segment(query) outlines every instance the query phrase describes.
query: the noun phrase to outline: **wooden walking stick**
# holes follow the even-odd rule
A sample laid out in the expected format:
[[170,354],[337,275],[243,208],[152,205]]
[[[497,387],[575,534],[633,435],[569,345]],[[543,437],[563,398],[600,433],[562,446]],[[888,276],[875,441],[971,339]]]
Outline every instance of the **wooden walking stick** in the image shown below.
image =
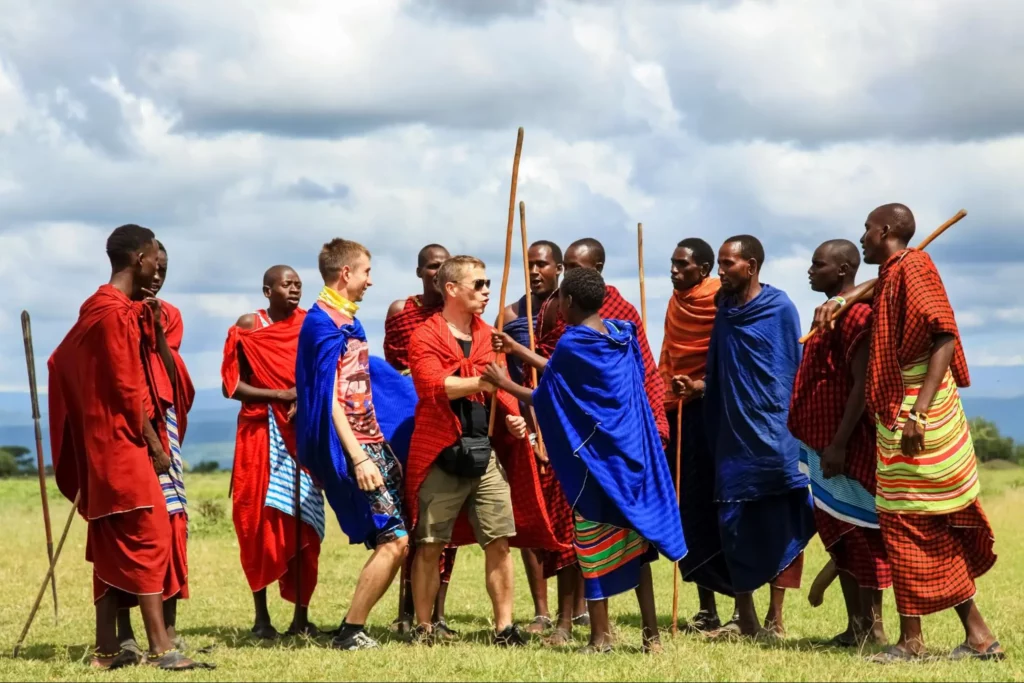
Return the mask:
[[[513,164],[506,236],[504,266],[499,304],[499,312],[497,322],[497,329],[502,330],[504,323],[504,314],[511,259],[511,253],[515,213],[515,203],[520,159],[524,134],[523,128],[519,126]],[[492,396],[488,432],[488,437],[493,435],[497,403],[497,391]]]
[[[683,402],[681,398],[677,405],[675,457],[675,490],[678,508],[681,500],[681,452],[682,434],[681,434]],[[679,562],[676,561],[673,568],[673,591],[672,624],[671,633],[673,638],[678,633],[679,571]]]
[[[519,201],[521,237],[523,252],[523,259],[526,301],[526,315],[528,322],[528,334],[530,351],[535,352],[536,348],[532,302],[532,291],[528,252],[528,239],[527,235],[525,202]],[[535,409],[531,404],[529,411],[536,431],[538,455],[543,464],[548,461],[541,431],[537,422]],[[538,376],[536,367],[530,366],[533,387],[536,388],[538,384]],[[542,471],[545,466],[541,464]]]
[[[924,250],[933,241],[947,230],[966,216],[967,214],[966,210],[962,209],[952,217],[936,229],[917,246],[916,250]],[[852,304],[872,298],[874,294],[874,287],[865,288],[858,296],[851,297],[847,299],[845,304],[833,314],[832,319],[834,321],[838,319]],[[818,328],[812,328],[808,333],[803,336],[799,340],[801,344],[805,343],[816,334]]]
[[644,262],[643,251],[643,230],[642,223],[638,223],[638,251],[639,273],[641,308],[641,316],[645,334],[648,334],[647,321],[647,315],[645,289]]
[[[296,612],[302,605],[301,581],[302,577],[302,557],[301,553],[302,547],[301,539],[302,535],[301,501],[301,469],[297,454],[294,460],[295,472],[294,482],[295,486],[294,502],[295,524],[296,548]],[[268,410],[273,411],[272,407],[268,405]],[[308,623],[308,614],[306,620]]]
[[[47,552],[49,561],[53,562],[53,542],[45,472],[42,435],[34,354],[30,317],[27,310],[21,313],[21,320],[31,399],[32,416],[34,423],[37,467],[46,539]],[[58,621],[58,601],[55,576],[51,576],[51,582],[55,621]]]
[[79,490],[73,503],[64,528],[53,557],[49,563],[49,567],[29,616],[13,652],[13,658],[17,657],[26,637],[46,591],[47,584],[51,582],[54,573],[55,567],[60,555],[81,499],[81,492]]

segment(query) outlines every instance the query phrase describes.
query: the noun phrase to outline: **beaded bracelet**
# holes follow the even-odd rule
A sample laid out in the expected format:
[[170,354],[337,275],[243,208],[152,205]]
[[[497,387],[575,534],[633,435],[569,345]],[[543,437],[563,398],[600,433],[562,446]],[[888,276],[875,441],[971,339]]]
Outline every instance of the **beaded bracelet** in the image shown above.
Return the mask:
[[923,427],[926,427],[928,424],[928,419],[926,414],[912,411],[908,413],[908,419],[909,419],[918,423]]
[[829,300],[838,303],[840,308],[846,307],[846,300],[843,296],[836,295]]

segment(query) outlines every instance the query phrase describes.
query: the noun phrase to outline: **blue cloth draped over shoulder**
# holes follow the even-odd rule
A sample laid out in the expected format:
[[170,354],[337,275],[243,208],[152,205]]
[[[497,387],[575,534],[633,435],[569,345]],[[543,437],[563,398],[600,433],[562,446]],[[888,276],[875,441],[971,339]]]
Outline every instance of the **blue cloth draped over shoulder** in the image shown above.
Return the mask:
[[372,513],[368,499],[358,488],[349,470],[348,461],[332,421],[332,406],[338,360],[346,350],[349,339],[367,340],[360,321],[339,327],[319,305],[314,305],[309,310],[301,328],[296,363],[296,390],[297,396],[296,429],[298,458],[320,485],[344,532],[352,544],[361,544],[376,537],[376,531],[388,522],[387,517],[376,518]]
[[635,530],[670,560],[679,561],[687,552],[671,476],[645,389],[643,361],[632,323],[608,319],[606,335],[584,326],[570,326],[558,343],[533,396],[538,421],[556,475],[571,506],[588,521]]
[[391,446],[393,452],[404,468],[407,460],[414,424],[414,414],[418,398],[411,377],[398,372],[384,358],[370,355],[370,376],[376,417],[382,433]]
[[725,298],[719,305],[711,336],[707,368],[705,403],[708,441],[716,463],[716,500],[720,502],[754,500],[809,485],[808,478],[799,469],[800,444],[789,431],[787,424],[792,389],[801,357],[799,315],[789,297],[780,289],[764,284],[761,291],[751,302],[737,307]]
[[[529,320],[526,316],[526,295],[518,301],[519,317],[507,322],[503,327],[503,331],[508,334],[518,343],[529,349]],[[523,384],[524,374],[522,362],[518,359],[510,356],[507,359],[509,376],[516,384]],[[534,328],[536,331],[537,318],[539,311],[534,310]]]

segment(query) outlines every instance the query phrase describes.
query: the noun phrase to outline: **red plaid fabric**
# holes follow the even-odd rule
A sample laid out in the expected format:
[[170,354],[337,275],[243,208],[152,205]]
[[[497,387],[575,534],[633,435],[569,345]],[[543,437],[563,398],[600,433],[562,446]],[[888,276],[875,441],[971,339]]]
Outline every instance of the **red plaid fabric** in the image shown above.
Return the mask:
[[[409,350],[410,371],[418,396],[414,427],[406,469],[405,501],[413,530],[416,526],[419,509],[419,489],[441,451],[455,443],[461,435],[461,424],[453,412],[444,385],[446,379],[458,372],[461,377],[479,376],[495,356],[491,346],[492,327],[477,316],[473,323],[473,339],[470,357],[466,358],[441,315],[436,314],[423,322],[411,338]],[[506,472],[510,488],[517,534],[509,542],[515,547],[561,550],[564,544],[555,538],[538,479],[537,464],[528,440],[511,437],[505,423],[505,415],[519,415],[519,405],[515,398],[505,392],[498,392],[497,408],[492,445]],[[468,545],[476,542],[464,509],[455,526],[451,545]],[[490,403],[490,397],[480,394],[468,398],[475,401]]]
[[[859,346],[870,338],[872,319],[871,306],[859,302],[853,305],[833,330],[815,335],[805,344],[802,360],[796,376],[791,402],[788,426],[794,436],[820,454],[832,441],[839,428],[853,386],[852,361]],[[873,419],[866,410],[847,444],[846,474],[857,481],[871,494],[876,492],[875,473],[876,468],[875,429]]]
[[385,333],[383,345],[385,358],[390,365],[401,372],[407,371],[409,367],[408,356],[409,343],[412,335],[420,324],[441,310],[441,306],[424,307],[420,295],[408,297],[402,311],[390,317],[385,320]]
[[[659,434],[665,442],[669,437],[669,427],[664,407],[665,386],[651,351],[642,320],[634,307],[622,297],[618,289],[608,284],[604,301],[599,313],[602,318],[621,320],[633,323],[637,330],[637,337],[642,354],[645,371],[645,390],[654,415]],[[553,315],[547,308],[552,305],[557,306],[557,297],[551,297],[544,303],[539,314],[537,353],[549,359],[565,329],[565,323],[560,314]]]
[[930,257],[924,252],[908,249],[895,254],[881,267],[873,301],[874,319],[867,382],[867,400],[869,412],[878,415],[883,425],[895,431],[904,395],[904,386],[901,368],[929,354],[935,335],[948,334],[955,336],[955,350],[950,369],[958,387],[970,386],[970,378],[955,318],[940,276]]
[[946,610],[973,598],[976,592],[975,579],[988,571],[995,563],[993,531],[979,503],[976,499],[970,506],[948,515],[894,514],[879,510],[879,523],[892,569],[894,591],[898,613],[904,616],[922,616]]
[[547,467],[539,473],[541,487],[551,520],[552,528],[556,538],[567,545],[565,549],[558,551],[542,551],[540,558],[543,564],[544,578],[551,578],[564,568],[573,565],[578,561],[574,544],[574,519],[572,511],[561,487],[551,467]]
[[856,526],[838,519],[815,507],[814,513],[817,530],[824,546],[835,562],[838,569],[852,576],[859,587],[883,590],[890,587],[892,583],[892,573],[881,532],[876,529]]
[[771,581],[770,585],[774,588],[778,588],[794,590],[800,589],[802,581],[802,576],[804,564],[804,552],[801,552],[790,565]]

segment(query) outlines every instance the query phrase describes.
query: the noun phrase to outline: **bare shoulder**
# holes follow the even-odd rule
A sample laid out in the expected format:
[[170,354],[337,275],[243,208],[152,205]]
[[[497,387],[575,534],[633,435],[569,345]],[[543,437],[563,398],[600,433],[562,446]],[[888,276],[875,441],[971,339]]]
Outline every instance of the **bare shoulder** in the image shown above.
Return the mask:
[[386,320],[402,312],[404,309],[407,299],[399,299],[392,302],[388,309],[386,316]]
[[[518,302],[515,302],[505,307],[504,311],[503,320],[506,324],[511,321],[516,319],[520,316]],[[495,320],[494,326],[497,327],[498,321]]]
[[239,328],[248,330],[255,328],[256,318],[255,313],[249,313],[241,316],[235,324]]

